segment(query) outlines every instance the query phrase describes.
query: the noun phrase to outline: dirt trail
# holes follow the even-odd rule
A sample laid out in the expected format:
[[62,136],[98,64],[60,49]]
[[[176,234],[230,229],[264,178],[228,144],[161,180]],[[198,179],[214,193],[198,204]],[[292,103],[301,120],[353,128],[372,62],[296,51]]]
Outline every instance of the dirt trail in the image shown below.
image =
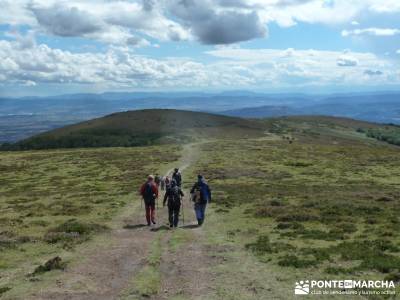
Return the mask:
[[138,210],[132,218],[127,215],[122,216],[116,221],[116,225],[107,236],[109,242],[104,245],[99,245],[94,249],[85,249],[81,252],[76,252],[75,256],[86,258],[82,261],[74,264],[65,271],[59,279],[43,291],[32,295],[32,299],[117,299],[120,292],[129,284],[132,277],[146,262],[146,256],[152,239],[151,232],[141,224],[132,225],[133,221],[142,220],[143,217]]
[[[114,220],[112,230],[104,238],[106,242],[95,247],[79,248],[74,255],[86,259],[79,259],[70,265],[61,275],[53,279],[46,288],[31,295],[28,299],[86,299],[91,300],[108,299],[119,299],[124,291],[132,287],[136,275],[146,264],[152,241],[156,238],[156,230],[167,223],[167,208],[157,210],[158,223],[152,230],[143,224],[143,212],[138,203],[128,206],[124,213]],[[177,251],[169,251],[170,240],[175,233],[169,230],[165,232],[166,237],[162,239],[162,254],[160,266],[161,278],[161,289],[159,294],[151,297],[154,299],[167,299],[173,295],[184,295],[184,299],[196,299],[205,294],[207,277],[204,267],[208,265],[204,249],[197,244],[202,237],[202,228],[195,228],[192,206],[186,196],[184,202],[185,226],[181,230],[189,229],[189,242],[184,243]],[[182,156],[179,165],[182,172],[195,162],[198,156],[197,144],[189,144],[184,147]],[[189,181],[183,173],[184,180]],[[160,205],[163,199],[159,199]],[[188,191],[184,193],[189,196]]]
[[[197,142],[199,143],[194,143],[185,145],[183,148],[182,152],[182,156],[179,162],[179,167],[181,172],[184,172],[186,169],[197,161],[199,154],[199,146],[205,142]],[[173,173],[174,168],[170,168],[165,175],[169,175]]]
[[[167,250],[162,254],[160,269],[162,276],[162,280],[160,293],[150,298],[152,299],[170,299],[176,297],[180,299],[210,299],[206,296],[210,291],[209,283],[212,282],[211,277],[207,270],[213,263],[212,258],[207,255],[207,250],[201,242],[204,238],[202,229],[196,225],[197,223],[193,210],[193,205],[190,201],[190,192],[188,188],[183,190],[185,194],[183,201],[183,206],[185,217],[185,223],[179,230],[186,230],[185,235],[187,239],[178,249],[172,249],[167,244],[171,239],[167,239],[162,248]],[[199,155],[198,144],[192,144],[185,147],[180,169],[182,173],[196,161]],[[167,172],[167,175],[173,172],[173,168]],[[175,234],[180,234],[176,231]]]
[[180,297],[183,299],[210,299],[207,295],[210,291],[209,283],[213,281],[207,270],[212,266],[213,260],[208,256],[205,247],[199,241],[203,239],[201,229],[186,227],[191,230],[192,235],[190,241],[182,245],[178,250],[165,252],[162,258],[160,269],[163,276],[160,293],[152,297],[152,299],[171,299],[174,297]]

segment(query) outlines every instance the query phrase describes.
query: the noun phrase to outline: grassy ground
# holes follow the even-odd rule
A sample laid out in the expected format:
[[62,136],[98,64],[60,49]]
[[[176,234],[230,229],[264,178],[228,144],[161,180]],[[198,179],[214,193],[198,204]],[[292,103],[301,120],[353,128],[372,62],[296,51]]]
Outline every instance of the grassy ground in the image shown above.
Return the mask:
[[177,159],[178,148],[173,146],[158,147],[55,151],[48,151],[1,153],[0,160],[1,177],[0,182],[0,237],[0,292],[17,284],[16,279],[22,279],[47,259],[64,251],[73,251],[76,245],[85,242],[95,233],[109,230],[106,223],[130,201],[134,200],[129,196],[135,192],[148,173],[160,168],[166,168],[169,163]]
[[147,297],[151,295],[157,294],[160,290],[161,280],[161,274],[159,268],[160,263],[163,250],[161,244],[162,232],[158,232],[151,245],[150,251],[147,258],[144,266],[135,276],[131,283],[131,287],[122,293],[121,298],[126,300],[131,299],[137,299],[142,296]]
[[[271,296],[284,299],[287,292],[286,299],[291,298],[295,281],[309,279],[332,279],[389,280],[400,281],[400,201],[400,165],[398,148],[366,145],[362,143],[348,144],[344,138],[335,143],[317,143],[296,141],[289,144],[286,139],[281,141],[261,140],[248,140],[203,144],[203,163],[197,166],[198,172],[205,174],[213,187],[216,201],[206,228],[210,243],[222,247],[217,255],[223,255],[228,263],[216,267],[221,297],[232,299],[252,299],[256,296],[267,299]],[[244,254],[244,249],[257,259],[258,264]],[[254,269],[254,273],[247,270]]]
[[173,289],[174,295],[168,298],[182,296],[184,300],[186,297],[190,297],[190,295],[180,295],[183,293],[181,287],[176,288],[163,284],[164,281],[172,279],[176,281],[181,278],[176,277],[175,280],[169,273],[173,267],[171,264],[168,268],[168,271],[164,270],[165,266],[161,266],[162,263],[166,265],[172,263],[165,260],[168,260],[167,256],[174,257],[179,260],[179,257],[183,255],[182,252],[183,247],[192,241],[193,237],[189,231],[180,228],[172,231],[166,230],[162,230],[155,233],[153,239],[149,252],[141,269],[132,279],[128,288],[121,293],[120,298],[122,300],[145,299],[151,297],[154,299],[160,299],[158,295],[162,295],[166,292],[161,288]]

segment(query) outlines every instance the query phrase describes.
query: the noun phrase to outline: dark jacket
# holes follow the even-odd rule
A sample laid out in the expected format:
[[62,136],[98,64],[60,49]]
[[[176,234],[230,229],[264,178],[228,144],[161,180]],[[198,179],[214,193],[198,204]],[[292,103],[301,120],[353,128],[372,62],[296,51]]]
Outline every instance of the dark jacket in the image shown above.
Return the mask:
[[174,186],[174,187],[169,186],[166,191],[165,195],[164,196],[163,204],[164,206],[166,202],[168,199],[168,206],[176,206],[180,207],[181,203],[181,197],[185,196],[184,195],[184,194],[178,186]]
[[177,185],[180,187],[182,182],[182,177],[180,172],[178,171],[179,172],[174,172],[172,176],[172,179],[176,181]]
[[198,180],[193,186],[190,192],[192,194],[199,192],[200,196],[200,200],[199,202],[203,204],[210,202],[211,202],[211,190],[205,180]]

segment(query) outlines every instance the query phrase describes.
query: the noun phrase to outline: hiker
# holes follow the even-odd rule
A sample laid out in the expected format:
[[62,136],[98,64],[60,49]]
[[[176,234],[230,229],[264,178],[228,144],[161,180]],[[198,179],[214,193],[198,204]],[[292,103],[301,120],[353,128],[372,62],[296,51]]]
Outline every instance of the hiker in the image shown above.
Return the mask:
[[151,223],[156,224],[155,219],[155,201],[158,197],[158,188],[154,181],[154,177],[153,175],[149,175],[146,182],[141,186],[140,193],[142,195],[145,205],[146,217],[148,227],[149,225],[150,227]]
[[179,172],[179,168],[175,168],[174,171],[173,176],[172,174],[172,179],[175,180],[178,187],[181,187],[182,179],[181,173]]
[[170,185],[167,190],[164,196],[163,205],[164,207],[166,202],[168,199],[168,207],[169,221],[170,227],[178,227],[180,209],[181,205],[181,197],[184,197],[184,193],[181,190],[177,184],[175,180],[172,180]]
[[171,180],[169,176],[168,176],[166,176],[165,179],[165,188],[167,191],[170,186],[171,182]]
[[199,227],[203,224],[205,217],[205,212],[207,204],[207,203],[211,202],[211,191],[208,184],[207,183],[202,175],[198,175],[198,179],[197,181],[193,186],[190,192],[192,196],[192,200],[194,203],[194,207]]
[[164,191],[165,189],[166,177],[164,176],[162,176],[160,186],[161,184],[161,190]]
[[155,179],[154,178],[155,183],[157,186],[158,188],[160,186],[161,178],[159,174],[156,174]]

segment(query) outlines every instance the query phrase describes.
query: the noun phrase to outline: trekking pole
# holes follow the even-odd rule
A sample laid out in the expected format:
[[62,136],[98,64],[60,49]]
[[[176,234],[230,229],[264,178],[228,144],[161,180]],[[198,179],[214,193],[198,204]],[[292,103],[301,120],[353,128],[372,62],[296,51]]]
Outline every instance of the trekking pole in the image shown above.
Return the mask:
[[184,198],[182,198],[182,204],[181,202],[182,210],[182,217],[183,225],[185,225],[184,216],[184,204],[183,206],[184,202]]

